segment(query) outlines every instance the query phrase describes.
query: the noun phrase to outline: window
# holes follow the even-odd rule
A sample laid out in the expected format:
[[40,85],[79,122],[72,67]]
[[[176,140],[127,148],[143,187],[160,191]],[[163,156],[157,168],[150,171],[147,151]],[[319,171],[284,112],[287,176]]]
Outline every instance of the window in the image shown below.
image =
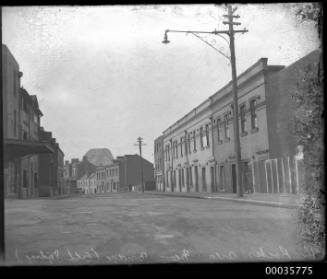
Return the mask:
[[204,137],[203,132],[203,127],[200,127],[200,140],[201,148],[203,148],[203,135]]
[[256,109],[256,101],[257,100],[253,99],[250,101],[250,105],[251,119],[251,129],[254,130],[258,129],[257,120],[257,116],[255,111]]
[[245,128],[246,118],[246,108],[245,104],[242,104],[240,107],[240,111],[241,127],[241,133],[244,135],[246,132]]
[[187,146],[187,138],[185,134],[184,139],[185,151],[185,155],[189,154],[188,153]]
[[175,144],[175,155],[177,159],[178,157],[178,143],[176,139]]
[[14,110],[14,124],[13,128],[14,136],[18,135],[17,134],[17,112],[18,111]]
[[168,145],[168,161],[170,161],[170,145]]
[[206,124],[205,129],[206,142],[206,146],[209,146],[209,124]]
[[193,148],[195,152],[196,150],[196,132],[194,129],[193,134],[193,146],[194,144]]
[[182,173],[182,186],[186,185],[184,183],[184,169],[183,167],[181,171]]
[[222,127],[221,123],[221,119],[219,117],[217,120],[217,133],[218,143],[221,143],[222,141],[222,136],[221,125]]
[[191,154],[191,133],[189,133],[188,136],[188,146],[189,154]]
[[225,114],[224,118],[225,134],[225,140],[229,141],[230,139],[230,131],[229,122],[229,118],[230,112],[226,114]]
[[183,157],[183,137],[181,137],[180,140],[180,147],[181,157]]
[[17,74],[15,70],[13,72],[13,94],[16,95],[17,86],[16,85],[16,80]]

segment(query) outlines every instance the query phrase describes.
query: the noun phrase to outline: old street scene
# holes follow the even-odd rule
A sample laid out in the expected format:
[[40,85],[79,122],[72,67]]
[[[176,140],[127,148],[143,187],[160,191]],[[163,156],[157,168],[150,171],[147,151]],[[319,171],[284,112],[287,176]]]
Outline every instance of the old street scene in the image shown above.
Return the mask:
[[324,208],[322,186],[323,177],[322,74],[321,68],[320,7],[316,2],[284,4],[100,6],[14,6],[2,8],[2,81],[4,153],[3,188],[5,196],[5,258],[1,265],[52,265],[186,263],[262,262],[321,260],[325,254]]

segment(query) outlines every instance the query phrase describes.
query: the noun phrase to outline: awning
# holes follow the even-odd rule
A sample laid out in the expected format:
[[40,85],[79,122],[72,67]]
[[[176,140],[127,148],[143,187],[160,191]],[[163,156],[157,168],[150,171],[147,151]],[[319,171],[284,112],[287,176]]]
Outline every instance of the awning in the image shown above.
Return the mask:
[[7,160],[11,160],[28,155],[33,155],[50,153],[54,153],[54,150],[52,146],[47,142],[35,141],[25,140],[9,139],[5,139],[4,142],[4,159]]

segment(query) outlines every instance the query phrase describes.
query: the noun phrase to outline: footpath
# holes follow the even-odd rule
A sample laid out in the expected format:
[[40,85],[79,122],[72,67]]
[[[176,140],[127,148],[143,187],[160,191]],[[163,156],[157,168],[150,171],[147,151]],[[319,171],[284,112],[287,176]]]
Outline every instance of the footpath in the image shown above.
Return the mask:
[[299,195],[291,194],[285,194],[263,193],[253,193],[249,194],[245,193],[243,197],[237,197],[235,193],[209,193],[187,192],[164,192],[146,191],[145,193],[153,195],[158,195],[178,197],[193,198],[201,199],[220,200],[243,203],[253,204],[257,205],[268,206],[286,208],[299,208],[303,202],[303,198]]

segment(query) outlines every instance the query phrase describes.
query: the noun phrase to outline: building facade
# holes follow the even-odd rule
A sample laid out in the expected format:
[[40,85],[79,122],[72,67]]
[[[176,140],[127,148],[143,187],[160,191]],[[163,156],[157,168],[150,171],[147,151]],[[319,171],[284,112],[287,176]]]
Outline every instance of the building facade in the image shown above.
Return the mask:
[[64,154],[59,145],[53,137],[51,132],[45,131],[42,126],[40,129],[40,140],[49,144],[53,148],[54,152],[50,154],[39,154],[39,172],[40,176],[39,185],[39,195],[43,197],[50,197],[59,195],[68,194],[64,181]]
[[40,120],[42,113],[39,107],[36,95],[31,95],[23,88],[21,88],[20,81],[22,74],[19,69],[19,65],[6,45],[2,45],[2,82],[3,117],[4,149],[4,188],[6,197],[19,198],[28,198],[37,197],[39,193],[39,154],[50,153],[55,152],[49,145],[40,141],[39,136]]
[[[289,127],[291,119],[291,113],[290,94],[286,94],[287,104],[280,96],[291,89],[296,83],[296,69],[302,69],[306,63],[319,59],[318,55],[313,53],[288,67],[267,64],[267,58],[262,58],[238,76],[238,93],[239,119],[242,167],[242,181],[245,192],[278,193],[299,193],[299,171],[294,158],[296,147],[294,141],[287,145],[294,151],[288,152],[283,149],[291,131]],[[232,82],[225,86],[163,132],[164,162],[164,191],[191,192],[225,192],[236,193],[236,162],[234,140]],[[283,133],[275,127],[284,126]],[[157,150],[155,145],[155,154],[158,154]]]
[[104,166],[98,166],[95,173],[96,177],[96,193],[121,192],[125,192],[133,190],[136,191],[142,191],[142,176],[141,171],[143,168],[143,181],[145,188],[147,187],[152,190],[155,190],[150,187],[154,187],[154,173],[153,164],[138,155],[130,155],[118,156],[110,165]]
[[97,185],[96,187],[97,191],[95,192],[100,193],[104,193],[108,192],[106,175],[106,168],[103,166],[98,166],[96,170],[96,177]]
[[158,191],[163,191],[165,190],[164,185],[165,174],[164,165],[164,153],[163,136],[159,136],[156,140],[155,138],[154,147],[154,174],[156,189]]
[[77,188],[78,188],[82,189],[82,193],[85,194],[89,194],[90,192],[89,188],[89,184],[88,175],[86,174],[84,174],[81,178],[77,179]]
[[130,155],[118,156],[116,160],[119,164],[119,186],[118,191],[130,191],[131,187],[136,191],[142,191],[142,171],[143,173],[143,180],[144,188],[148,184],[154,183],[154,169],[152,163],[136,154]]
[[119,186],[119,179],[120,175],[119,166],[119,161],[115,160],[114,159],[113,163],[105,168],[106,178],[106,182],[107,188],[109,192],[117,192],[120,187]]
[[80,162],[78,158],[73,158],[69,163],[69,160],[66,160],[63,168],[64,172],[64,183],[65,187],[69,193],[77,193],[78,191],[77,183],[78,175],[78,166]]

